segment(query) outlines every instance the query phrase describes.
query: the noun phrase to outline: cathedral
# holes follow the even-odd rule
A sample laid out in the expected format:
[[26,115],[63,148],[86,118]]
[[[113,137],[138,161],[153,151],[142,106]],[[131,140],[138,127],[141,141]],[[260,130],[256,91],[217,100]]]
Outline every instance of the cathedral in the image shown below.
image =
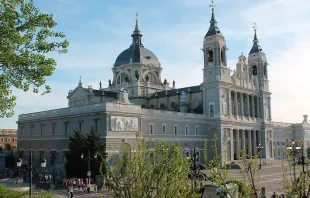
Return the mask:
[[[204,140],[208,141],[208,159],[212,158],[212,144],[216,133],[219,152],[225,153],[223,161],[228,163],[240,160],[242,150],[250,156],[257,154],[257,146],[263,147],[260,153],[262,159],[270,160],[274,158],[275,148],[275,132],[271,111],[271,94],[269,87],[267,58],[259,42],[256,30],[254,32],[252,46],[247,56],[241,54],[236,64],[236,70],[232,71],[227,65],[227,48],[225,39],[216,21],[214,7],[212,10],[209,29],[205,33],[202,45],[202,54],[204,58],[203,75],[203,81],[196,86],[177,88],[174,81],[170,84],[166,79],[162,79],[161,74],[163,67],[155,54],[144,46],[138,20],[136,20],[134,31],[131,35],[132,39],[131,45],[117,56],[112,68],[113,76],[106,88],[100,84],[99,89],[93,89],[92,86],[84,87],[81,78],[76,88],[68,92],[68,107],[19,115],[18,124],[18,149],[22,153],[23,161],[27,162],[29,150],[33,150],[33,162],[38,165],[42,159],[46,158],[48,170],[59,169],[59,174],[64,174],[63,168],[68,150],[69,137],[73,134],[74,129],[78,129],[85,133],[93,126],[100,135],[102,141],[106,146],[109,161],[113,163],[113,157],[124,144],[132,148],[135,142],[136,133],[140,132],[145,136],[155,139],[164,138],[168,141],[178,141],[184,150],[184,155],[191,155],[195,146],[197,164],[203,164],[203,150]],[[277,127],[283,130],[281,134],[288,133],[288,126],[284,123],[277,123]]]

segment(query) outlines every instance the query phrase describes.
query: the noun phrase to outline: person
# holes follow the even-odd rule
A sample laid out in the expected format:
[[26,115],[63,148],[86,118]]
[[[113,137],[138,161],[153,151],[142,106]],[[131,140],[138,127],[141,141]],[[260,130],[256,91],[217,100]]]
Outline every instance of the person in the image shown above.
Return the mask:
[[70,188],[70,198],[74,197],[73,196],[73,185],[71,185]]
[[273,198],[277,198],[279,196],[274,192],[272,196],[270,197]]
[[90,185],[88,181],[87,186],[87,192],[90,193]]

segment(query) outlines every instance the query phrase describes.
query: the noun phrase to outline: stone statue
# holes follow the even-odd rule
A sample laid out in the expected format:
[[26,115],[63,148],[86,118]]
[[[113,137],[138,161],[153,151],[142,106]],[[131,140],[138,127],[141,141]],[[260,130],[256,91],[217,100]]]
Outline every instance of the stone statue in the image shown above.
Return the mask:
[[111,87],[111,80],[109,79],[108,83],[109,81],[109,87]]
[[135,71],[135,74],[136,80],[139,80],[139,75],[138,71]]
[[181,104],[186,104],[186,93],[187,92],[183,91],[181,93],[181,99],[180,100]]
[[149,80],[149,78],[148,74],[145,78],[146,82],[150,81]]
[[164,84],[165,86],[167,83],[167,81],[165,77]]
[[175,87],[175,81],[173,79],[173,87]]
[[98,88],[102,89],[102,85],[101,80],[99,84],[100,87]]

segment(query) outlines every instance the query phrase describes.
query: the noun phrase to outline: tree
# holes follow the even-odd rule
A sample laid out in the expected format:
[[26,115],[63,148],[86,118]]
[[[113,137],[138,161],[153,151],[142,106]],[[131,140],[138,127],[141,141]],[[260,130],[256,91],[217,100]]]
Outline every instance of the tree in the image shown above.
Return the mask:
[[58,24],[54,20],[52,14],[41,13],[39,9],[35,7],[33,0],[0,0],[0,117],[11,117],[14,113],[14,109],[16,97],[12,93],[12,87],[28,91],[31,85],[34,93],[39,93],[39,88],[44,86],[43,94],[49,93],[52,89],[46,83],[46,77],[51,76],[56,66],[56,61],[50,57],[51,52],[66,53],[69,43],[65,38],[65,34],[61,32],[57,32],[52,29]]
[[[290,150],[289,148],[287,152],[288,160],[288,165],[286,165],[285,161],[282,161],[282,166],[283,178],[281,183],[283,190],[288,197],[291,197],[296,196],[301,198],[308,197],[309,197],[310,193],[310,172],[306,171],[305,168],[309,165],[309,161],[305,156],[303,152],[304,148],[303,144],[304,144],[303,140],[297,143],[294,143],[298,145],[294,145],[292,141],[287,140],[286,141],[287,145],[290,145]],[[285,149],[283,149],[282,152],[283,156],[285,153]]]
[[170,197],[199,197],[197,189],[191,188],[191,183],[188,178],[188,174],[190,171],[190,163],[183,155],[181,146],[177,142],[169,143],[164,140],[159,140],[152,142],[149,139],[143,138],[138,133],[136,140],[136,144],[131,148],[128,146],[124,146],[120,152],[116,165],[112,167],[109,174],[113,180],[108,182],[108,183],[111,188],[111,192],[112,196],[120,198],[124,197],[128,198],[143,197],[151,197],[155,198]]
[[[67,161],[66,165],[67,175],[71,177],[86,177],[86,172],[88,168],[88,149],[90,156],[90,169],[92,172],[92,176],[99,175],[101,170],[104,174],[106,171],[106,166],[100,166],[102,161],[105,161],[106,157],[105,149],[105,145],[102,145],[99,134],[94,130],[94,127],[91,127],[90,131],[85,136],[80,130],[75,130],[73,136],[69,136],[69,144],[68,146],[70,151],[67,156]],[[96,153],[99,157],[96,160],[94,157]],[[81,159],[81,154],[85,155],[84,159]]]
[[67,176],[71,177],[76,176],[74,177],[79,177],[84,176],[83,171],[86,167],[84,163],[82,163],[81,158],[81,152],[82,154],[85,150],[86,144],[86,138],[82,132],[78,130],[74,130],[74,132],[73,136],[70,136],[69,139],[69,144],[68,146],[70,151],[66,157],[67,161],[66,166]]
[[9,153],[12,149],[12,148],[11,144],[7,143],[6,145],[5,143],[5,148]]

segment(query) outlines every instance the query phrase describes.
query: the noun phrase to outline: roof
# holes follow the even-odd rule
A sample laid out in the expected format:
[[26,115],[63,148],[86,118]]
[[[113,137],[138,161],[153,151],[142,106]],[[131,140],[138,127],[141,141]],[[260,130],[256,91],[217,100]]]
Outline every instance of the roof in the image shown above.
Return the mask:
[[[192,93],[196,93],[201,92],[201,88],[200,87],[202,86],[198,85],[197,86],[187,87],[177,89],[167,90],[166,92],[166,90],[158,92],[153,94],[150,98],[161,97],[172,96],[177,95],[177,90],[180,95],[183,91],[188,92],[188,88],[191,94]],[[154,95],[158,94],[157,95],[157,96]],[[167,91],[167,96],[166,94]]]
[[[92,92],[93,92],[95,96],[103,96],[103,95],[107,97],[113,98],[117,98],[118,92],[109,91],[101,90],[97,90],[93,89]],[[89,89],[88,88],[84,88],[85,91],[89,92]],[[104,92],[104,94],[101,93]]]
[[135,46],[132,45],[127,49],[122,52],[116,59],[115,63],[115,67],[120,66],[126,64],[135,63],[148,64],[152,64],[158,66],[159,66],[159,62],[158,59],[155,54],[151,51],[147,49],[142,46],[135,45]]
[[224,36],[221,33],[219,27],[218,29],[216,18],[215,20],[214,10],[212,10],[211,20],[210,22],[210,26],[208,31],[206,35],[205,36],[205,37],[215,35],[219,35]]
[[253,41],[253,45],[249,53],[250,55],[252,53],[263,52],[263,51],[260,45],[259,44],[259,40],[257,38],[256,29],[255,32]]

